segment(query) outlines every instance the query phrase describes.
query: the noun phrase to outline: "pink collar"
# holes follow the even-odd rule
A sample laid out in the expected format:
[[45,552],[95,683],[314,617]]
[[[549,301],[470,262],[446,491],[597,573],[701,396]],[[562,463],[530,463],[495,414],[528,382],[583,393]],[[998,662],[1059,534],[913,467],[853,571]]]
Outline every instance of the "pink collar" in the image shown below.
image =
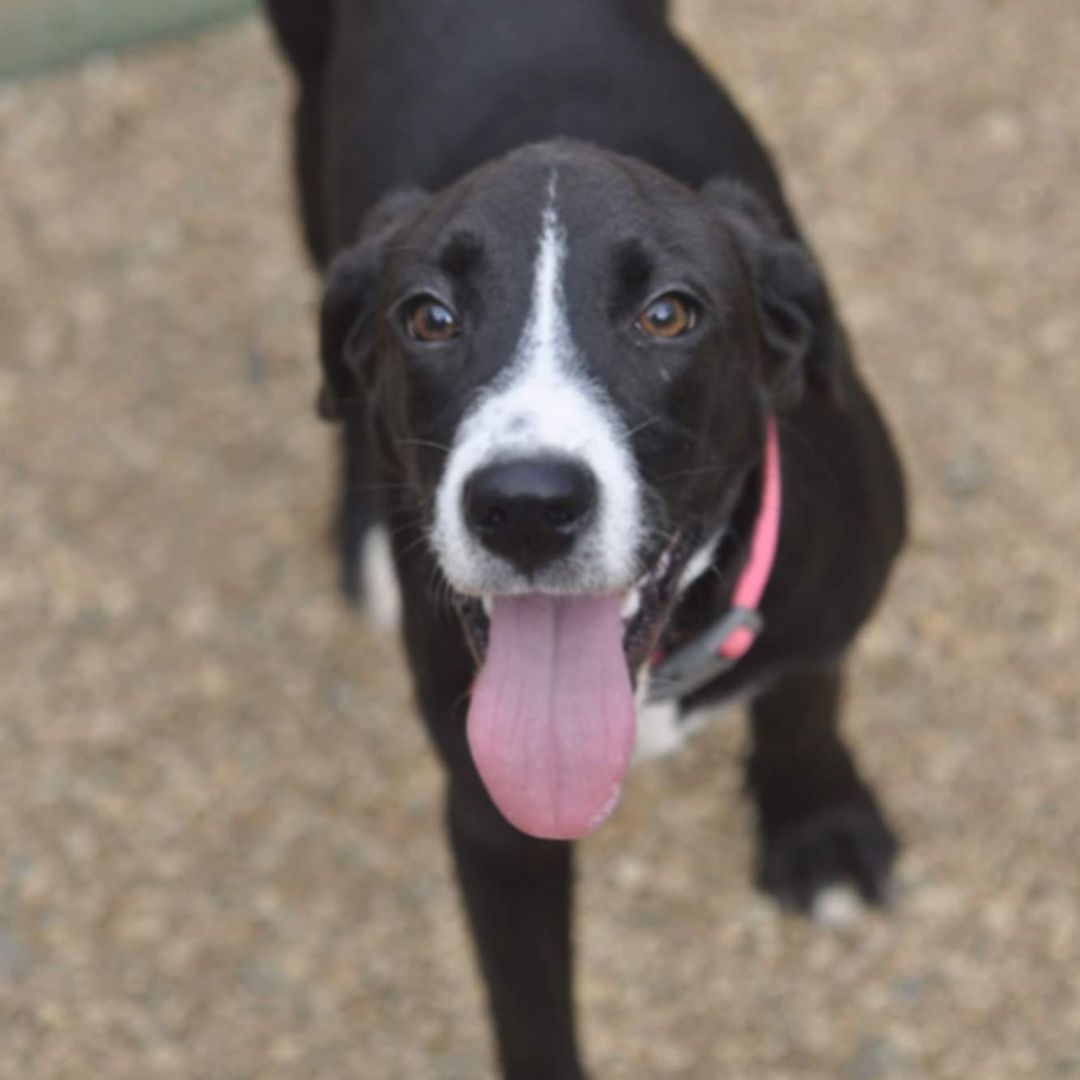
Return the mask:
[[769,417],[767,424],[760,507],[754,528],[749,557],[738,578],[728,611],[699,637],[664,657],[653,668],[649,685],[649,700],[668,700],[684,697],[703,686],[746,655],[757,639],[764,626],[759,607],[774,565],[779,541],[782,500],[781,460],[776,418]]
[[758,616],[758,625],[756,629],[743,625],[736,628],[719,647],[719,652],[728,659],[735,660],[741,659],[751,647],[761,629],[758,609],[773,568],[779,539],[781,517],[782,489],[780,452],[776,421],[771,416],[768,420],[760,510],[754,529],[750,556],[741,573],[732,597],[732,609],[751,612]]

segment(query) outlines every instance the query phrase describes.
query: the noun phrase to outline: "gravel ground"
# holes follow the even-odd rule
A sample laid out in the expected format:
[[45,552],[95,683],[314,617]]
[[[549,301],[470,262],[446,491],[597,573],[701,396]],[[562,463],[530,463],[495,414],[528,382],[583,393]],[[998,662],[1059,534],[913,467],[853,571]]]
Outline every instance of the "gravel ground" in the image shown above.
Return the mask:
[[[313,419],[312,281],[290,216],[284,117],[290,90],[257,22],[226,33],[1,91],[0,124],[0,1078],[278,1078],[470,1080],[491,1075],[479,994],[438,828],[439,777],[413,717],[397,648],[340,609],[326,543],[330,434]],[[916,500],[913,542],[885,609],[864,639],[852,679],[850,729],[908,842],[896,911],[832,933],[780,915],[749,888],[748,813],[739,796],[740,724],[722,719],[678,759],[639,768],[618,816],[584,847],[581,987],[588,1045],[598,1080],[668,1077],[737,1080],[1022,1080],[1080,1076],[1080,689],[1078,592],[1080,336],[1080,79],[1080,17],[1060,0],[869,4],[856,0],[699,0],[682,4],[682,26],[724,72],[773,143],[905,449]]]

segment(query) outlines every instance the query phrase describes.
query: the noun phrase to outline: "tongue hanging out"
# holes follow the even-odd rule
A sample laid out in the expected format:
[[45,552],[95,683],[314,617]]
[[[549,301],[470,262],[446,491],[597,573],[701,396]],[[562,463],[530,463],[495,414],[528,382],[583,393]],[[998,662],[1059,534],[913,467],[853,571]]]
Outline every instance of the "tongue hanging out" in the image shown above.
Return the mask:
[[614,808],[631,756],[635,734],[635,707],[630,677],[623,649],[623,628],[618,597],[532,595],[495,597],[491,614],[489,643],[486,658],[474,687],[468,718],[468,739],[477,768],[493,800],[505,817],[522,831],[543,838],[574,840],[600,825]]

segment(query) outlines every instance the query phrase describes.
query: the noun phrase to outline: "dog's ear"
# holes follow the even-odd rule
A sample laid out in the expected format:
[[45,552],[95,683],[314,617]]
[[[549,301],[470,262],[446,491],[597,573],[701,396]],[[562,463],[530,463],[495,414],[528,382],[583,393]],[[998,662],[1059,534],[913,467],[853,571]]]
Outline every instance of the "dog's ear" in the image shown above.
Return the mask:
[[325,420],[341,420],[347,404],[361,400],[363,389],[369,376],[376,343],[376,313],[381,274],[388,251],[405,224],[428,200],[429,196],[418,189],[402,189],[385,196],[365,218],[356,244],[342,252],[331,264],[326,274],[320,314],[320,355],[324,380],[317,399],[317,412]]
[[826,285],[806,246],[782,233],[779,221],[765,203],[745,185],[723,177],[708,182],[702,193],[735,238],[752,277],[762,335],[768,355],[769,367],[768,378],[775,406],[782,408],[797,403],[807,382],[838,400],[840,396],[837,373],[833,370],[831,321]]

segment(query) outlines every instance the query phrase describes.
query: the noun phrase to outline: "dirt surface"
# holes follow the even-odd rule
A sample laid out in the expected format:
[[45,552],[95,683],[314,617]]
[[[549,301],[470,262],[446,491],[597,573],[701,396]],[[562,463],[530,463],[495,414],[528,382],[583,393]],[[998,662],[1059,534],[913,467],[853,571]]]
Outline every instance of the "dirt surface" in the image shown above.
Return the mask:
[[[438,828],[440,780],[412,712],[397,649],[341,610],[325,540],[331,474],[328,431],[313,419],[313,283],[298,246],[286,177],[285,112],[290,90],[257,22],[222,35],[0,91],[0,1078],[471,1079],[491,1076],[481,1002]],[[950,4],[700,0],[684,4],[682,26],[726,75],[775,149],[905,450],[916,502],[913,541],[897,580],[853,667],[849,728],[908,844],[896,911],[832,933],[780,915],[749,887],[749,817],[739,795],[740,723],[725,717],[676,759],[637,769],[620,812],[582,851],[581,988],[587,1044],[598,1080],[1050,1079],[1080,1075],[1080,606],[1078,602],[1080,253],[1080,17],[1061,0],[951,0]]]

